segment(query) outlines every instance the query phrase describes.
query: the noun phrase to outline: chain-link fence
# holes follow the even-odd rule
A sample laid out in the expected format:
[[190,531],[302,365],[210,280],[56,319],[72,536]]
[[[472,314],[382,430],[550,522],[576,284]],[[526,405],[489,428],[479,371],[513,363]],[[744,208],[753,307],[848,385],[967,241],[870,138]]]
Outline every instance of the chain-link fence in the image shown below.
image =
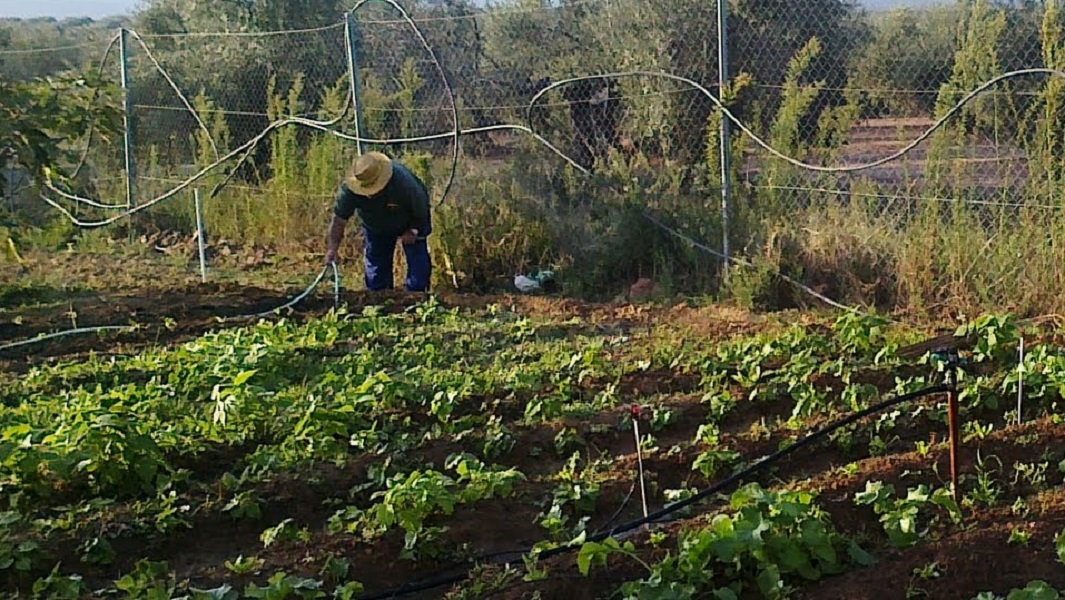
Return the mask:
[[[924,8],[881,10],[840,0],[730,1],[722,15],[716,2],[631,0],[516,0],[492,7],[456,0],[449,2],[401,2],[418,30],[388,1],[368,2],[351,15],[315,16],[316,26],[281,32],[169,32],[156,21],[126,36],[121,52],[112,52],[104,68],[117,76],[126,68],[131,110],[128,137],[93,149],[97,190],[124,196],[124,141],[133,149],[133,204],[149,201],[259,136],[271,123],[290,117],[331,122],[326,128],[292,127],[277,129],[251,149],[246,161],[233,157],[195,186],[211,190],[239,163],[224,192],[243,198],[217,209],[236,229],[250,213],[267,212],[276,219],[268,235],[295,235],[302,217],[317,225],[356,146],[328,129],[375,140],[363,149],[380,148],[420,166],[439,198],[452,169],[454,111],[463,130],[485,130],[462,135],[452,203],[462,205],[538,201],[541,213],[565,214],[570,221],[554,234],[581,235],[573,220],[610,221],[595,231],[616,231],[618,216],[637,209],[711,247],[745,259],[771,260],[776,269],[815,279],[842,296],[847,286],[877,286],[889,278],[895,295],[907,293],[900,278],[930,272],[946,238],[997,247],[1023,223],[1046,230],[1057,217],[1063,176],[1062,80],[1042,73],[1013,77],[996,84],[913,146],[973,89],[1010,70],[1059,67],[1065,48],[1065,28],[1056,1],[1003,6],[986,0],[965,0]],[[1024,261],[979,279],[979,265],[955,273],[962,287],[977,288],[1016,276]],[[649,240],[637,231],[595,259]],[[739,123],[723,120],[713,97],[721,97]],[[683,252],[675,240],[653,242],[658,251]],[[1051,261],[1031,240],[1024,252]],[[725,94],[721,94],[721,56],[727,57]],[[508,125],[523,125],[542,137],[537,139]],[[880,160],[913,145],[894,160]],[[851,272],[845,283],[834,269]]]

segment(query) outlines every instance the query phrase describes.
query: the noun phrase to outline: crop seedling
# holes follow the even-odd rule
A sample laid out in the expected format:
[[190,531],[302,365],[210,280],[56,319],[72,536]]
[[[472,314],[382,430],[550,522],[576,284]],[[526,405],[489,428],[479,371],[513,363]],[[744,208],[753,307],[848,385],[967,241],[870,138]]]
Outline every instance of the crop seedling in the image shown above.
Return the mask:
[[[513,511],[514,531],[503,531],[508,546],[520,535],[534,549],[504,569],[487,563],[446,594],[458,599],[520,583],[545,597],[564,560],[576,560],[573,587],[610,585],[623,598],[785,598],[801,588],[815,598],[819,581],[873,563],[856,531],[843,531],[818,504],[819,491],[753,484],[670,513],[679,522],[632,537],[585,544],[568,556],[539,561],[539,552],[576,540],[640,512],[636,494],[621,497],[634,481],[636,468],[617,459],[633,452],[631,423],[617,417],[621,406],[649,406],[650,418],[640,440],[650,506],[690,499],[706,483],[718,481],[763,448],[786,448],[813,427],[897,394],[922,390],[940,375],[901,368],[896,342],[914,334],[877,317],[849,315],[815,326],[790,321],[726,336],[691,339],[667,320],[617,333],[564,318],[523,315],[520,309],[450,309],[431,301],[398,312],[376,308],[298,320],[280,319],[218,329],[182,342],[34,367],[0,385],[0,491],[7,510],[0,517],[0,564],[23,593],[67,599],[88,593],[86,582],[112,581],[115,566],[127,565],[110,591],[131,597],[236,598],[354,598],[379,591],[396,553],[411,570],[428,571],[444,557],[473,557],[501,546],[498,529],[482,525],[484,507]],[[1034,392],[1024,414],[1053,424],[1065,381],[1065,351],[1049,343],[1028,343],[1023,371],[1002,367],[1014,362],[1012,318],[992,315],[978,323],[980,373],[963,377],[964,415],[974,442],[999,447],[1008,398],[1020,383]],[[943,424],[932,401],[899,406],[834,432],[827,441],[858,456],[834,472],[847,480],[865,481],[866,449],[883,454],[914,449],[930,462],[938,448],[911,427]],[[918,485],[897,496],[893,487],[871,481],[854,503],[878,517],[890,544],[904,549],[920,543],[941,517],[961,518],[947,490]],[[1019,497],[1059,482],[1060,452],[1037,453],[1056,438],[1026,442],[1030,455],[1010,453],[1018,519],[1035,512],[1035,500]],[[239,531],[221,564],[199,564],[176,539],[194,539],[225,523]],[[983,463],[966,483],[969,504],[996,501],[1004,492]],[[149,542],[174,553],[182,571],[144,559]],[[769,466],[764,481],[790,481],[799,459]],[[1003,546],[1021,550],[1036,537],[1018,526]],[[46,572],[54,548],[68,548],[76,559]],[[930,571],[914,575],[914,589],[935,586]],[[911,577],[905,573],[893,591],[902,598]],[[185,573],[209,588],[190,587]]]
[[780,598],[788,593],[789,582],[797,578],[814,581],[825,575],[841,573],[848,564],[869,564],[872,558],[852,541],[848,542],[831,528],[825,515],[813,502],[814,496],[805,492],[776,492],[764,490],[756,484],[749,484],[732,494],[730,501],[731,514],[717,514],[706,527],[686,530],[681,533],[676,551],[655,564],[648,564],[637,556],[631,543],[608,542],[583,546],[578,564],[585,573],[594,565],[604,565],[609,554],[621,554],[634,560],[648,573],[648,577],[623,584],[620,591],[627,597],[666,598],[681,593],[690,595],[702,590],[716,597],[737,598],[754,589],[766,598]]
[[874,512],[879,516],[884,530],[892,544],[897,547],[903,548],[915,545],[927,534],[928,528],[923,524],[933,519],[925,513],[932,505],[946,510],[951,520],[957,524],[961,519],[960,509],[954,502],[947,488],[937,488],[933,491],[923,484],[909,489],[906,498],[896,498],[894,485],[877,482],[867,482],[865,490],[855,495],[854,501],[858,505],[872,506]]

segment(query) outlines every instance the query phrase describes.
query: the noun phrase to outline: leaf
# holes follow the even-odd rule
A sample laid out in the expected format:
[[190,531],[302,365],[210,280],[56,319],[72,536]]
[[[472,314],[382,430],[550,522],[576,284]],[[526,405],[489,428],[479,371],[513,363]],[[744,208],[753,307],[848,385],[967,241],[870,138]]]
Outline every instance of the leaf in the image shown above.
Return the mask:
[[219,587],[205,590],[196,588],[190,588],[193,600],[235,600],[239,597],[239,593],[233,590],[231,586],[226,583]]
[[1059,562],[1065,563],[1065,530],[1060,531],[1055,537],[1055,544],[1056,552]]
[[914,533],[916,529],[916,520],[911,516],[907,515],[899,518],[898,523],[899,528],[903,533],[910,534]]
[[731,562],[735,560],[737,556],[744,552],[749,547],[746,543],[736,535],[733,531],[729,530],[726,534],[718,536],[710,542],[711,550],[719,559],[725,562]]
[[[593,564],[605,566],[609,555],[614,549],[605,543],[589,542],[583,544],[577,558],[577,563],[580,573],[584,576],[588,575]],[[616,540],[614,543],[616,548],[617,543]]]
[[232,384],[233,387],[237,387],[241,386],[246,383],[249,379],[257,373],[258,369],[256,369],[239,372],[234,378]]
[[912,502],[923,503],[928,501],[930,497],[928,486],[922,483],[921,485],[908,491],[907,501]]
[[[566,545],[569,546],[574,546],[580,544],[584,544],[587,537],[587,530],[582,530],[577,537],[569,541]],[[607,539],[612,539],[611,537]]]
[[852,540],[848,544],[848,556],[852,562],[861,566],[870,566],[876,563],[875,557],[866,551],[856,542]]
[[894,486],[890,484],[885,485],[882,481],[867,481],[865,490],[855,494],[855,503],[861,505],[867,505],[871,504],[875,506],[880,501],[894,495]]
[[759,573],[757,577],[757,583],[762,594],[767,600],[776,600],[782,597],[783,584],[778,567],[774,564],[767,564]]
[[350,581],[339,587],[334,592],[334,598],[341,600],[353,600],[357,594],[361,594],[364,592],[364,588],[363,584],[357,581]]
[[158,473],[158,464],[150,458],[146,457],[141,457],[135,464],[134,469],[141,480],[146,483],[151,483]]
[[1036,580],[1031,582],[1024,588],[1020,590],[1012,590],[1007,596],[1006,600],[1058,600],[1060,597],[1060,593],[1043,580]]
[[823,539],[820,539],[815,542],[806,541],[813,555],[828,565],[835,565],[839,563],[839,558],[835,548],[826,534]]

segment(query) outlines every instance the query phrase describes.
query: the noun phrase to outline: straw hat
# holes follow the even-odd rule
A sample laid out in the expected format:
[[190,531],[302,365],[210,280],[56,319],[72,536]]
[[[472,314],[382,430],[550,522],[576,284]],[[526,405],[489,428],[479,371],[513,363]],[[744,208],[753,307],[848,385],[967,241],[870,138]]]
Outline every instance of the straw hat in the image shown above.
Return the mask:
[[360,195],[371,196],[376,194],[386,187],[393,173],[393,168],[391,159],[383,153],[377,152],[369,152],[358,157],[352,164],[346,179],[347,187],[353,192]]

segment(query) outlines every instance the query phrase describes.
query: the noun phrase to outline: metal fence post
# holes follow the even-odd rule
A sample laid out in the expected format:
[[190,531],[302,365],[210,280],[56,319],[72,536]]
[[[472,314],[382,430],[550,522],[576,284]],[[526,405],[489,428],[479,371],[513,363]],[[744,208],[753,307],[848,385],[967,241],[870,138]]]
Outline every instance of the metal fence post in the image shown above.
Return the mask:
[[355,132],[357,153],[361,155],[363,151],[363,144],[361,139],[363,134],[363,126],[362,115],[359,102],[360,90],[357,55],[358,39],[355,18],[352,10],[345,13],[345,26],[347,45],[348,64],[350,76],[350,83],[352,98],[352,104],[355,116]]
[[[720,121],[720,133],[721,202],[722,218],[722,252],[724,256],[722,273],[723,279],[727,279],[730,257],[730,193],[731,147],[729,139],[730,126],[728,120],[722,110]],[[729,81],[728,54],[728,0],[718,0],[718,29],[719,37],[718,50],[719,72],[719,100],[724,102],[725,91]]]
[[129,74],[128,30],[122,27],[120,37],[121,87],[123,91],[123,117],[127,204],[129,208],[135,207],[135,176],[133,134],[133,110],[131,98],[131,88]]

